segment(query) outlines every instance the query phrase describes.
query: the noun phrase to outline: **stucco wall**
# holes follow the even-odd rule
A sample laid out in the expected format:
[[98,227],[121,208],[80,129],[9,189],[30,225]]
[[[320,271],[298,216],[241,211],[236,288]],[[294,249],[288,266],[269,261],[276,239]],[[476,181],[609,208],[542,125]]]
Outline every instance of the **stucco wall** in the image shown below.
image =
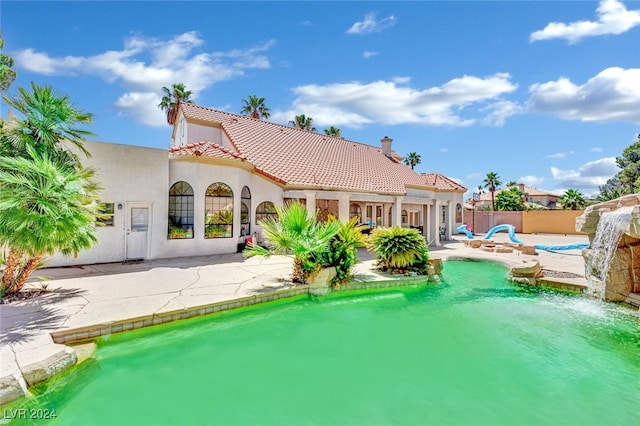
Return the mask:
[[[251,225],[251,233],[261,231],[260,227],[255,224],[255,209],[261,202],[270,201],[281,206],[283,201],[281,188],[276,184],[249,170],[241,167],[241,163],[234,161],[225,162],[221,161],[215,162],[207,158],[201,158],[195,159],[174,158],[169,161],[170,186],[179,181],[186,181],[194,190],[194,230],[192,239],[168,239],[166,227],[168,220],[165,216],[165,227],[156,242],[158,246],[156,255],[161,258],[181,256],[200,255],[235,252],[239,241],[240,233],[240,197],[243,187],[247,186],[251,193],[250,221]],[[212,183],[223,182],[232,189],[234,197],[234,209],[233,236],[229,238],[205,238],[205,191]],[[166,205],[164,211],[167,216]]]
[[[153,257],[155,244],[154,235],[167,226],[166,207],[168,200],[168,171],[167,150],[102,142],[85,141],[84,145],[91,154],[91,158],[81,160],[84,167],[94,167],[97,171],[96,178],[104,189],[101,192],[101,201],[107,203],[114,203],[114,226],[99,227],[97,231],[98,243],[90,250],[82,251],[77,258],[68,258],[58,255],[51,258],[50,266],[56,266],[120,261],[125,259],[127,215],[129,205],[133,203],[147,203],[151,204],[149,257]],[[118,204],[123,207],[118,210]]]
[[224,145],[223,140],[222,133],[219,128],[194,124],[186,124],[182,115],[178,119],[178,124],[176,127],[176,132],[174,136],[173,146],[177,146],[204,141],[209,141]]
[[522,212],[523,216],[522,220],[524,233],[540,233],[563,234],[576,234],[585,235],[584,233],[576,231],[576,218],[582,214],[584,210],[549,210],[547,211],[528,211]]
[[509,224],[513,225],[518,233],[537,233],[560,234],[584,234],[575,230],[575,219],[582,214],[582,211],[562,210],[544,210],[540,211],[505,212],[499,211],[494,212],[486,211],[464,212],[464,222],[470,224],[474,223],[473,230],[477,233],[485,233],[494,226],[502,224]]

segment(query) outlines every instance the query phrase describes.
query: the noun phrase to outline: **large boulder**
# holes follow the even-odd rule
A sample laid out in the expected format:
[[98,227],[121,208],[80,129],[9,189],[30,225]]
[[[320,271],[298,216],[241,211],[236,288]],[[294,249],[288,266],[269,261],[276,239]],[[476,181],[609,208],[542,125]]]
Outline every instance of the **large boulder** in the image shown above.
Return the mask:
[[[604,285],[604,299],[612,301],[624,301],[630,293],[640,293],[640,247],[640,194],[631,194],[616,199],[590,206],[576,220],[576,230],[587,233],[592,246],[582,252],[587,266],[586,275],[592,289],[599,288]],[[593,247],[599,223],[603,214],[621,209],[625,207],[632,207],[630,222],[623,222],[622,237],[613,243],[616,247]],[[610,262],[604,284],[595,277],[594,267],[598,267],[598,263],[592,264],[592,259],[603,257],[603,253],[610,249],[616,250]]]
[[631,194],[619,198],[587,207],[582,215],[576,218],[576,223],[575,227],[576,231],[583,232],[589,235],[591,242],[595,236],[600,217],[604,213],[616,210],[623,207],[636,206],[632,212],[632,220],[625,232],[629,236],[640,239],[640,194]]

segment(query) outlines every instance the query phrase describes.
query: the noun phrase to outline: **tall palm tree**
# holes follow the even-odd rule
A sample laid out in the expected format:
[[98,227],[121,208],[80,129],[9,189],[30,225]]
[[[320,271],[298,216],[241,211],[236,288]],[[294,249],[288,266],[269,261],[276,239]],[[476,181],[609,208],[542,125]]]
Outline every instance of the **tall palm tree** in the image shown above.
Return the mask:
[[341,137],[341,131],[340,129],[333,126],[328,127],[330,128],[325,128],[324,131],[325,134],[331,136]]
[[483,181],[483,186],[488,189],[491,193],[492,205],[492,210],[495,211],[495,200],[494,196],[496,188],[498,188],[502,183],[498,174],[494,172],[489,172]]
[[412,171],[413,170],[415,166],[421,163],[421,155],[420,155],[415,152],[410,152],[404,159],[404,164],[411,167]]
[[243,99],[244,106],[241,112],[244,115],[248,115],[252,118],[258,118],[256,119],[266,118],[270,118],[270,109],[266,106],[264,97],[258,97],[255,95],[249,95],[248,99]]
[[169,90],[166,86],[162,88],[164,94],[161,101],[158,105],[160,109],[166,112],[167,118],[167,122],[172,126],[175,122],[180,103],[187,103],[192,104],[191,96],[193,95],[192,91],[188,91],[183,83],[174,83]]
[[572,210],[576,210],[581,209],[585,207],[587,203],[583,194],[579,191],[572,189],[568,189],[559,201],[565,209],[569,208]]
[[50,157],[54,157],[61,163],[67,163],[76,167],[81,167],[79,158],[70,151],[71,145],[79,150],[86,156],[90,156],[89,152],[84,148],[83,140],[87,137],[96,135],[92,132],[78,128],[78,124],[90,124],[93,120],[93,115],[76,109],[66,95],[60,95],[49,86],[39,86],[32,82],[32,89],[31,93],[22,87],[18,87],[18,94],[11,96],[3,95],[4,101],[25,117],[21,119],[16,118],[6,123],[0,135],[0,156],[28,156],[27,147],[32,147],[38,154],[47,153]]
[[294,127],[309,131],[316,132],[317,130],[313,125],[313,118],[307,117],[303,114],[296,116],[293,120],[288,123]]
[[100,217],[98,192],[100,188],[93,180],[95,170],[88,168],[77,169],[61,163],[47,153],[38,153],[33,147],[27,146],[28,157],[0,157],[0,245],[8,248],[0,286],[0,295],[8,293],[16,293],[23,287],[29,277],[42,263],[44,257],[58,251],[65,255],[76,255],[80,250],[88,248],[97,241],[95,233],[96,217]]

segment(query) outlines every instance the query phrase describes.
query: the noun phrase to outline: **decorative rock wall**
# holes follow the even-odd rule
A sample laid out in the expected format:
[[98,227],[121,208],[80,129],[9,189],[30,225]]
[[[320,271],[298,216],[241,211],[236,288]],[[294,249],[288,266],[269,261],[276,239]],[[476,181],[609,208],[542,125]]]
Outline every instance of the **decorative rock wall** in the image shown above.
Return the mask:
[[[603,213],[617,210],[623,207],[633,206],[631,221],[623,231],[614,256],[611,261],[610,268],[607,274],[604,299],[611,301],[625,301],[631,293],[640,293],[640,194],[631,194],[617,199],[590,206],[576,220],[576,231],[587,233],[591,244],[594,240],[600,218]],[[589,265],[591,257],[595,254],[592,248],[582,250],[586,265]],[[590,271],[585,271],[585,276],[589,279]]]

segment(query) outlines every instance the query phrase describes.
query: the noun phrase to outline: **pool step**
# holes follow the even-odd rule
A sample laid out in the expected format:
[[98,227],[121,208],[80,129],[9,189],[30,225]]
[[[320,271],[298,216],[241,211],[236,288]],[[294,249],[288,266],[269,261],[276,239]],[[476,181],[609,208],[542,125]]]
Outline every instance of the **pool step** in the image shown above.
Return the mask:
[[625,300],[626,301],[624,302],[637,307],[640,307],[640,293],[630,293]]

